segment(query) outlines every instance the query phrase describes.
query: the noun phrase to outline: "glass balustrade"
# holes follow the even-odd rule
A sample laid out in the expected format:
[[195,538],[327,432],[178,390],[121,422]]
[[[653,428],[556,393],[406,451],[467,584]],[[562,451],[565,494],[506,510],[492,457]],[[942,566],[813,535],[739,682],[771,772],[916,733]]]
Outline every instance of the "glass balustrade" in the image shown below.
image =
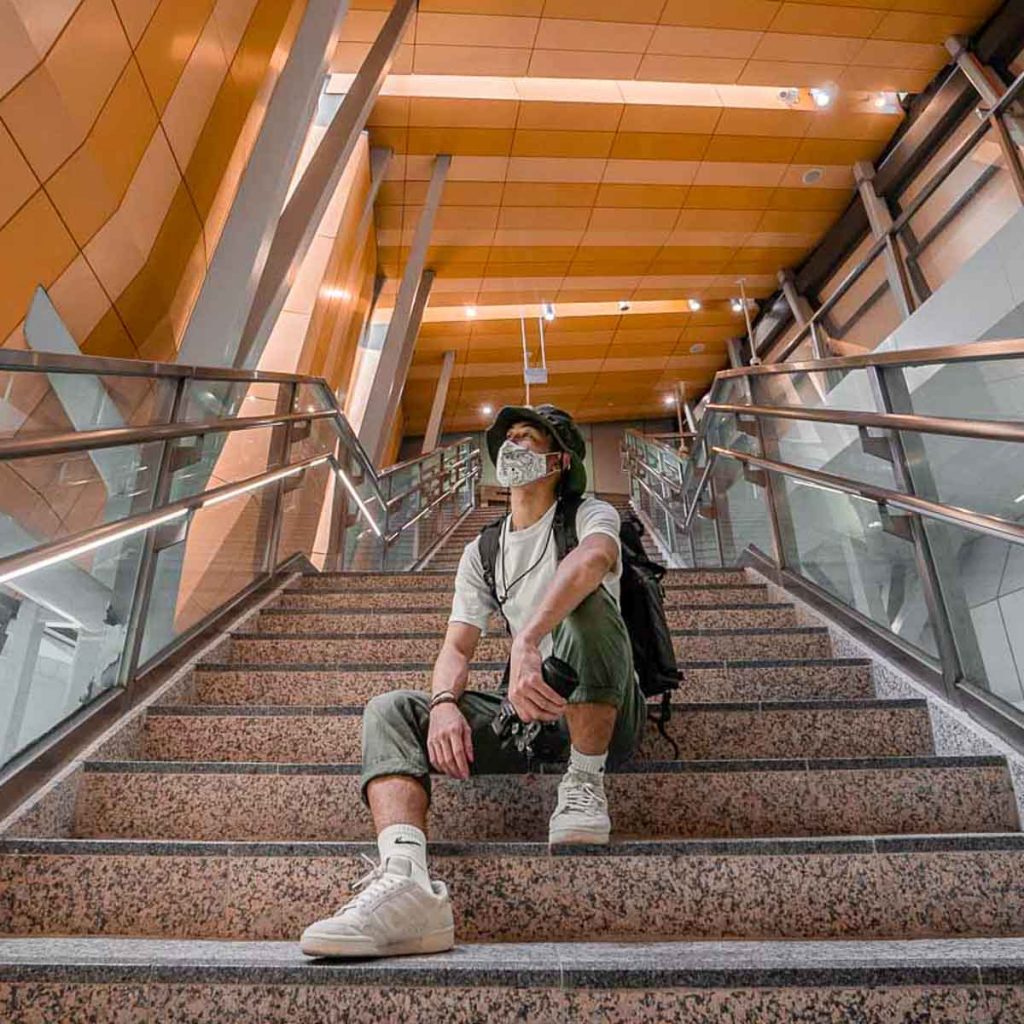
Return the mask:
[[69,372],[64,358],[49,372],[45,355],[26,365],[17,355],[0,353],[0,722],[0,769],[72,717],[94,710],[97,700],[118,694],[275,572],[331,569],[408,571],[427,554],[474,504],[481,461],[475,441],[463,440],[379,475],[374,469],[324,381],[82,358],[79,372]]

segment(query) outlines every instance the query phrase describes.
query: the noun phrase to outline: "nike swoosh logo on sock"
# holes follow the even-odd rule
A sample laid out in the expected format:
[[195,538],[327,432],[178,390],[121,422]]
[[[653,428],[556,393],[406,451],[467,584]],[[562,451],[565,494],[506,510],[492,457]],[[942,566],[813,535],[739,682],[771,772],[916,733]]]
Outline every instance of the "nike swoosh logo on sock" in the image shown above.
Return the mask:
[[419,846],[422,845],[415,841],[406,839],[400,837],[395,839],[396,845],[414,845]]

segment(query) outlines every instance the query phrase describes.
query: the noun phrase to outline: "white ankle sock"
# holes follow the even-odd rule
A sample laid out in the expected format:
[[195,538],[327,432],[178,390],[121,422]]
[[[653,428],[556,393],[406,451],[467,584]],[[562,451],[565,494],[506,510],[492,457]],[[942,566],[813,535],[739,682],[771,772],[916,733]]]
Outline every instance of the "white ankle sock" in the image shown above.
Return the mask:
[[378,846],[381,862],[384,866],[392,856],[400,856],[409,859],[413,866],[413,878],[428,891],[432,890],[427,865],[427,841],[424,832],[414,826],[406,824],[395,824],[384,829],[378,836]]
[[573,746],[570,751],[569,770],[574,770],[594,775],[604,775],[608,753],[592,755],[583,754]]

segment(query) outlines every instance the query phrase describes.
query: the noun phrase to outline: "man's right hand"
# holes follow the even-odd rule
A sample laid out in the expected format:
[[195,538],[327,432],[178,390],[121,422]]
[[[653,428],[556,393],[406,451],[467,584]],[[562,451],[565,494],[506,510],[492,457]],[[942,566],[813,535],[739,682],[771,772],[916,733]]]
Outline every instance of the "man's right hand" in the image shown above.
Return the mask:
[[473,760],[472,734],[468,721],[455,703],[445,702],[434,708],[430,713],[427,749],[431,764],[440,772],[450,777],[464,780],[469,778],[469,766]]

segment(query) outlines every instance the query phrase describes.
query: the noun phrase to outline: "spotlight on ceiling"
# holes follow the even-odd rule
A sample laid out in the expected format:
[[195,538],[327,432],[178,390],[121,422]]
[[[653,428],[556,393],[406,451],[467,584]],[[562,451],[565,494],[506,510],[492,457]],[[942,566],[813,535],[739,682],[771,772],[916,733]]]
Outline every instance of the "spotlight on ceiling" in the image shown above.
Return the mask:
[[477,315],[477,307],[473,305],[467,305],[465,308],[465,315],[469,318],[475,318]]
[[544,320],[550,322],[555,319],[555,312],[553,304],[546,302],[541,304],[541,309]]
[[883,92],[878,94],[874,99],[873,104],[876,109],[883,110],[889,105],[889,98],[887,94]]
[[780,101],[790,107],[795,106],[799,103],[800,97],[800,89],[793,87],[781,89],[778,95]]
[[493,406],[489,405],[483,405],[480,410],[484,416],[489,416],[493,415]]
[[837,88],[833,85],[826,85],[819,87],[813,87],[809,90],[812,101],[817,108],[824,109],[832,105],[837,95]]
[[744,308],[744,304],[742,298],[733,298],[730,302],[730,307],[733,313],[739,314],[743,312]]
[[618,308],[620,312],[625,312],[630,310],[632,304],[627,300],[623,299],[618,302]]
[[702,305],[701,301],[695,298],[690,298],[688,302],[689,309],[693,312],[697,312],[702,309]]
[[675,404],[675,396],[671,394],[664,395],[664,405],[669,406]]

